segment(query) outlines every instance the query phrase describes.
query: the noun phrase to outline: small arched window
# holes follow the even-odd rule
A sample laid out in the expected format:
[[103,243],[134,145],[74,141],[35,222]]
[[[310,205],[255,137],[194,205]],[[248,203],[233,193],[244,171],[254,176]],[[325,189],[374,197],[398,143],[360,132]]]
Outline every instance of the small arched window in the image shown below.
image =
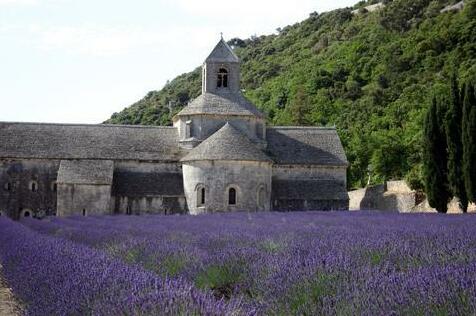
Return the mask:
[[82,211],[82,216],[86,216],[86,211],[84,208]]
[[30,191],[35,192],[39,191],[38,190],[38,183],[35,181],[30,181],[29,187]]
[[203,206],[205,205],[206,197],[206,192],[205,187],[199,187],[197,191],[197,206]]
[[21,210],[21,216],[24,217],[31,217],[32,215],[32,211],[29,209],[25,209]]
[[220,88],[224,87],[224,88],[228,87],[228,71],[224,68],[220,68],[218,73],[217,80],[217,87]]
[[51,189],[53,192],[57,192],[57,182],[55,181],[54,180],[51,184]]
[[231,205],[236,205],[237,200],[236,197],[236,189],[234,188],[230,188],[228,192],[228,204]]

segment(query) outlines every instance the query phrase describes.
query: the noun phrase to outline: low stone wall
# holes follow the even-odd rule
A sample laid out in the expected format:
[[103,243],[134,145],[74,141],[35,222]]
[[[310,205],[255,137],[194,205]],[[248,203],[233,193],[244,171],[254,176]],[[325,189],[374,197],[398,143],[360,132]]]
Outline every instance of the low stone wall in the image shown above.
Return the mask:
[[[436,213],[436,210],[430,206],[427,199],[424,200],[424,201],[417,205],[413,208],[412,212],[421,212]],[[459,214],[463,213],[459,206],[459,202],[457,198],[453,198],[448,205],[448,214]],[[476,213],[476,204],[470,204],[468,207],[467,212],[470,213]]]
[[409,186],[407,185],[405,181],[387,181],[386,184],[386,191],[391,192],[408,193],[413,192]]
[[349,196],[349,210],[382,210],[382,206],[389,203],[384,203],[383,196],[386,190],[384,185],[377,185],[357,190],[348,192]]
[[[352,191],[348,192],[349,196],[349,208],[351,211],[362,210],[376,210],[405,213],[436,212],[429,204],[427,200],[415,191],[412,191],[404,181],[389,181],[382,185],[378,185]],[[448,213],[453,214],[463,213],[459,207],[457,199],[453,199],[448,205]],[[468,208],[468,212],[476,212],[476,204],[471,204]]]

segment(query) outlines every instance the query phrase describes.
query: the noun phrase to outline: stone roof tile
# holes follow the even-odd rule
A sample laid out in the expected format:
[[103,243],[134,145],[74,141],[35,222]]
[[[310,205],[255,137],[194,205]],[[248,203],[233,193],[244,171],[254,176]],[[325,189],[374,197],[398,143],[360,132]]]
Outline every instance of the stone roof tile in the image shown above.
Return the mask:
[[229,115],[252,116],[256,116],[262,118],[264,117],[262,113],[248,100],[240,92],[236,93],[228,92],[215,93],[205,92],[190,103],[177,114],[180,115],[206,114],[219,115]]
[[340,166],[347,166],[348,164],[345,153],[336,130],[332,128],[300,127],[273,127],[267,129],[267,140],[268,144],[267,151],[268,155],[278,164],[302,164],[317,165]]
[[200,144],[192,150],[181,160],[182,162],[204,160],[227,160],[250,161],[262,161],[273,162],[268,156],[237,129],[227,122],[223,127]]
[[231,62],[234,63],[238,63],[239,59],[228,44],[222,39],[217,43],[217,44],[210,54],[206,59],[205,62],[216,62],[220,63],[222,62],[227,63]]
[[61,160],[59,168],[57,182],[60,184],[81,184],[108,185],[112,184],[114,164],[112,160]]
[[93,159],[157,161],[177,161],[187,153],[178,147],[178,133],[176,128],[170,127],[159,127],[112,125],[57,124],[31,123],[0,122],[0,158],[28,158],[51,159]]

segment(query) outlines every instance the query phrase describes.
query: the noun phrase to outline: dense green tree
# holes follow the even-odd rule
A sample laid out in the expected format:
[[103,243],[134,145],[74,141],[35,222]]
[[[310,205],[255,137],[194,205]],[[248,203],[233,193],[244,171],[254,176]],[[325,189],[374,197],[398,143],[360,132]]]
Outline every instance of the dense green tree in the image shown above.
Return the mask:
[[290,105],[289,109],[291,113],[292,119],[292,123],[295,125],[309,125],[309,121],[308,116],[310,111],[309,102],[306,93],[301,85],[297,90],[295,95]]
[[436,98],[433,98],[425,120],[424,128],[423,151],[423,169],[425,185],[425,189],[430,206],[435,208],[439,213],[447,213],[447,205],[451,197],[451,194],[448,185],[446,139],[444,128],[441,126],[442,102],[438,102]]
[[463,154],[462,131],[462,124],[463,108],[461,95],[456,76],[457,75],[453,75],[451,81],[451,93],[448,111],[446,118],[446,132],[448,155],[448,179],[451,190],[454,196],[458,197],[461,209],[466,212],[468,205],[468,201],[465,187],[465,183],[463,173]]
[[423,15],[424,10],[429,4],[432,0],[395,0],[388,5],[388,6],[382,13],[381,18],[381,22],[383,26],[389,29],[398,31],[403,32],[407,30],[411,27],[413,23],[417,23],[419,18]]
[[390,180],[387,175],[393,175],[397,179],[401,179],[404,177],[403,170],[408,170],[407,161],[405,158],[406,153],[406,149],[403,144],[400,133],[396,130],[389,130],[391,131],[381,132],[374,136],[373,141],[375,144],[372,146],[376,149],[372,153],[371,162],[374,181],[379,182],[383,182],[386,180]]
[[472,202],[476,202],[476,128],[476,98],[474,84],[470,81],[466,86],[464,95],[463,112],[463,170],[465,186],[468,199]]

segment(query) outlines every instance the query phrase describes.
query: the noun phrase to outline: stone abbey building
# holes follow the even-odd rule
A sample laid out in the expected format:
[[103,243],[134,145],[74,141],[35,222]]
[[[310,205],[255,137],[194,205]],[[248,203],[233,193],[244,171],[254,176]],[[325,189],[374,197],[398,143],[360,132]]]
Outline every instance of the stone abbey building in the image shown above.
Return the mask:
[[294,127],[267,127],[262,113],[242,95],[240,88],[240,64],[238,58],[224,41],[220,40],[203,65],[202,94],[174,117],[173,127],[24,123],[0,122],[0,215],[12,217],[54,215],[133,214],[154,213],[158,214],[224,212],[234,211],[343,210],[348,209],[348,196],[346,190],[346,171],[348,162],[335,128]]

